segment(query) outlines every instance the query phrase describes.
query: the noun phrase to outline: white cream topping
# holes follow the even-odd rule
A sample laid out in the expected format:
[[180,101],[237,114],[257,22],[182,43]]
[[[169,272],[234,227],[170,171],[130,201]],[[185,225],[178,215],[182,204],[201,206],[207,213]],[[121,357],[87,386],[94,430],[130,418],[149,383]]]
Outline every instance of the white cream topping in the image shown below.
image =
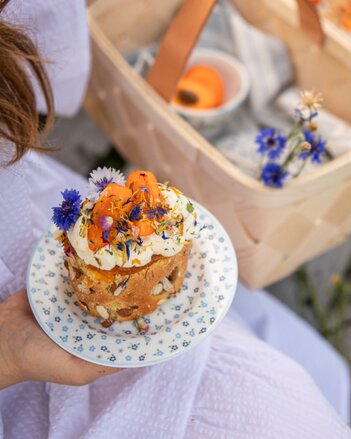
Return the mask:
[[[178,253],[183,247],[186,241],[191,240],[199,234],[199,227],[196,220],[196,213],[188,199],[173,188],[160,185],[161,192],[170,210],[166,218],[175,218],[170,221],[170,227],[164,232],[163,236],[156,233],[150,235],[142,238],[142,244],[140,245],[135,242],[131,242],[129,259],[125,252],[112,245],[108,245],[94,252],[89,248],[87,236],[80,232],[84,226],[82,222],[84,217],[80,216],[73,227],[67,233],[68,239],[78,255],[87,264],[106,270],[110,270],[117,266],[128,268],[138,266],[143,266],[149,263],[153,255],[172,256]],[[184,218],[182,233],[180,227],[176,225],[178,218]]]

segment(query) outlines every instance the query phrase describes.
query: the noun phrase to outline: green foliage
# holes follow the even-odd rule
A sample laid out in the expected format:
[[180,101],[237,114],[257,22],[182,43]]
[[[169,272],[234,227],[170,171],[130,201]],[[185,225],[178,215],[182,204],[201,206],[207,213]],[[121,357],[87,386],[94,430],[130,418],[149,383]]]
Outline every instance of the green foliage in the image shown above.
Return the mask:
[[346,352],[345,347],[343,342],[346,330],[351,327],[351,283],[344,280],[336,274],[332,277],[330,285],[323,293],[325,300],[322,301],[312,280],[306,268],[304,266],[295,273],[295,277],[297,285],[297,295],[299,303],[299,312],[302,317],[312,322],[318,331],[333,344],[335,348],[341,352],[351,364],[351,358]]

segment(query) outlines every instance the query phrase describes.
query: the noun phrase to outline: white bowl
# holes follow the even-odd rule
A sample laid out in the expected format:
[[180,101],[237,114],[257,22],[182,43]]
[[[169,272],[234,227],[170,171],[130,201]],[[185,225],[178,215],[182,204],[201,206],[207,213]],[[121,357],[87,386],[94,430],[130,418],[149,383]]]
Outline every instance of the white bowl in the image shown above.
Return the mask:
[[250,86],[249,75],[244,65],[234,57],[224,52],[213,49],[198,48],[194,50],[184,70],[186,72],[190,67],[200,64],[204,64],[214,68],[223,80],[224,90],[224,103],[218,107],[211,109],[192,109],[172,103],[172,107],[186,120],[196,129],[207,137],[211,137],[215,135],[232,116],[245,100],[248,94]]

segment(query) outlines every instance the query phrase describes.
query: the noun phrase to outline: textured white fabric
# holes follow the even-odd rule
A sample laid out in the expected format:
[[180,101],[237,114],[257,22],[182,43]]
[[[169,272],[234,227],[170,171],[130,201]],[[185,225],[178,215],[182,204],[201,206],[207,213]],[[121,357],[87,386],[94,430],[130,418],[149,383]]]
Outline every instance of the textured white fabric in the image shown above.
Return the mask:
[[[28,33],[38,46],[41,56],[48,60],[46,67],[54,90],[54,98],[57,115],[70,116],[77,111],[83,98],[89,74],[90,60],[88,27],[85,15],[85,0],[11,0],[4,10],[4,16],[8,21],[18,24]],[[41,112],[45,112],[46,108],[42,95],[37,92],[38,108]]]
[[[235,318],[235,310],[231,312],[212,337],[185,355],[158,366],[126,371],[102,379],[88,386],[76,387],[38,383],[25,383],[0,391],[0,438],[15,439],[21,437],[58,439],[118,437],[124,439],[146,435],[151,438],[238,438],[242,439],[269,438],[304,438],[308,439],[351,438],[350,432],[320,392],[308,374],[295,362],[258,339]],[[0,239],[5,248],[22,250],[23,236],[33,242],[47,225],[51,206],[59,201],[59,191],[67,187],[76,187],[84,193],[86,186],[85,181],[51,160],[31,154],[15,167],[0,171],[0,198],[6,202],[6,228],[0,228]],[[3,298],[14,292],[14,287],[24,286],[25,268],[21,259],[2,253],[1,260],[16,281],[12,280],[1,291]],[[11,197],[26,187],[28,197]],[[323,362],[333,356],[332,350],[324,353]],[[20,223],[26,223],[26,230],[17,231]],[[336,368],[328,370],[331,375],[338,372]],[[30,249],[23,252],[28,259]],[[247,311],[244,319],[251,321]],[[269,311],[265,317],[269,321]]]
[[[0,272],[2,276],[0,279],[0,299],[6,297],[9,291],[17,291],[23,283],[27,263],[34,241],[32,230],[28,225],[32,223],[32,213],[30,204],[29,191],[23,166],[17,164],[9,168],[0,169],[0,235],[1,239],[0,252]],[[22,236],[20,244],[15,242],[11,239],[3,239],[8,233],[12,233],[16,236]],[[5,161],[4,155],[0,152],[0,163]],[[25,217],[25,221],[20,220]]]
[[253,114],[257,120],[261,120],[265,116],[261,114],[267,105],[283,87],[291,82],[293,76],[293,72],[287,51],[283,44],[278,40],[270,36],[259,31],[246,22],[235,10],[233,6],[228,3],[226,5],[229,20],[231,33],[233,44],[233,50],[236,55],[243,62],[249,73],[251,85],[249,100],[251,109]]
[[292,358],[304,367],[313,378],[323,394],[334,407],[346,423],[350,423],[350,386],[349,369],[347,364],[340,354],[334,351],[326,340],[318,334],[316,330],[265,291],[251,291],[242,286],[238,290],[234,305],[229,312],[229,316],[238,319],[231,313],[236,312],[258,337]]

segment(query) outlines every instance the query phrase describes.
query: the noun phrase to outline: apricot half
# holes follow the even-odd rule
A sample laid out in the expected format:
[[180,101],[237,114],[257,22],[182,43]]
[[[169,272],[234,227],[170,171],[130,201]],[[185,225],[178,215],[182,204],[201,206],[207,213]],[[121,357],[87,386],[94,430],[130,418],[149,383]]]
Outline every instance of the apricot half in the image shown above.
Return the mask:
[[158,185],[157,180],[153,173],[146,171],[136,170],[131,173],[128,177],[126,184],[131,190],[136,198],[135,202],[142,201],[141,193],[144,188],[145,190],[142,195],[148,202],[153,204],[159,200],[161,195]]
[[155,232],[155,228],[152,221],[151,223],[150,220],[142,220],[135,223],[135,224],[139,229],[139,236],[144,237],[142,236],[147,236],[152,234]]
[[[132,192],[129,187],[122,186],[114,183],[110,183],[101,194],[93,209],[91,217],[92,223],[88,230],[89,249],[95,251],[107,245],[107,241],[103,239],[104,230],[101,224],[101,219],[106,216],[110,217],[114,220],[118,220],[129,213],[133,206],[132,201],[128,202],[132,196]],[[109,237],[113,239],[113,234]],[[118,233],[114,233],[115,236]]]
[[216,70],[211,67],[204,65],[196,65],[189,69],[179,82],[177,86],[177,91],[176,95],[172,100],[172,102],[182,106],[198,109],[206,109],[215,108],[221,105],[224,99],[224,89],[223,82]]

